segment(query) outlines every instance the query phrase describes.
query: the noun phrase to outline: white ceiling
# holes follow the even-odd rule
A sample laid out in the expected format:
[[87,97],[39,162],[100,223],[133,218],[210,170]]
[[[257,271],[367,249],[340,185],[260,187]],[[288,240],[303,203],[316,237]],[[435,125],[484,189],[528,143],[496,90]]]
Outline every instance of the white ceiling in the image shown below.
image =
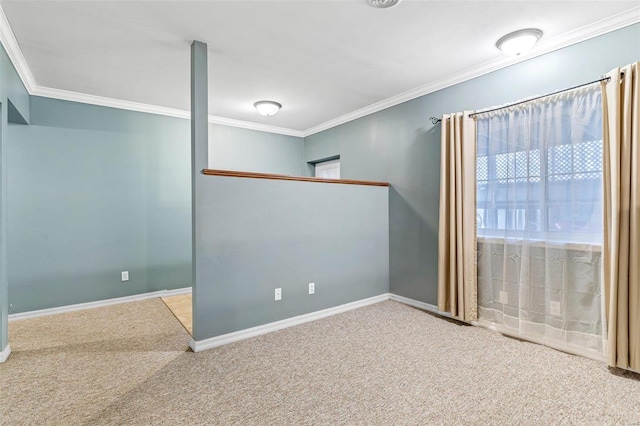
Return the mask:
[[[1,1],[2,6],[37,86],[189,111],[190,42],[195,39],[207,43],[209,50],[209,113],[216,116],[302,131],[311,129],[350,113],[420,87],[434,86],[471,70],[490,70],[510,62],[494,46],[496,40],[508,32],[527,27],[538,27],[545,33],[541,45],[551,46],[585,33],[585,27],[622,13],[626,19],[640,20],[640,1],[453,1],[403,0],[398,6],[388,9],[374,9],[364,0],[235,1],[114,2],[110,1]],[[276,116],[268,117],[259,116],[251,104],[264,99],[278,101],[284,106]]]

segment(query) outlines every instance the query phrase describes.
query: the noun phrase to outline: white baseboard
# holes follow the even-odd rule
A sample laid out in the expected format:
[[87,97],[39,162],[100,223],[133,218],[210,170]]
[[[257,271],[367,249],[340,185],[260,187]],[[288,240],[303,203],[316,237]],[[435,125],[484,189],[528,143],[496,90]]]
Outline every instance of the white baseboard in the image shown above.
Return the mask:
[[[604,356],[597,351],[575,347],[568,347],[558,342],[547,340],[533,338],[529,336],[523,336],[512,332],[505,328],[489,322],[480,320],[471,322],[472,325],[477,326],[495,331],[506,336],[512,337],[549,347],[563,352],[591,359],[598,361],[605,362]],[[450,313],[439,311],[436,306],[423,302],[390,293],[390,300],[392,300],[448,318],[453,318]]]
[[355,309],[389,300],[389,292],[381,295],[372,297],[326,309],[297,316],[274,322],[242,330],[198,341],[191,339],[190,346],[194,352],[198,352],[246,339],[276,331],[309,322],[324,318]]
[[161,291],[163,294],[159,297],[168,297],[185,294],[191,294],[192,292],[192,287],[187,287],[183,288],[170,290],[165,290]]
[[408,298],[394,294],[390,294],[390,300],[396,301],[419,309],[445,317],[454,319],[451,314],[447,312],[443,312],[438,310],[437,306],[427,303]]
[[7,347],[1,352],[0,353],[0,363],[2,363],[6,361],[9,356],[11,352],[10,346],[8,344]]
[[[604,355],[594,350],[587,349],[576,347],[567,347],[560,342],[556,342],[548,340],[532,338],[531,336],[522,336],[498,325],[485,321],[480,320],[471,322],[472,325],[492,330],[503,335],[546,346],[559,351],[602,362],[606,362]],[[394,294],[390,294],[390,300],[396,301],[404,304],[418,308],[437,315],[449,318],[453,318],[451,314],[446,312],[442,312],[438,310],[437,306],[426,303]]]
[[83,303],[51,308],[20,313],[10,314],[8,317],[9,322],[19,320],[39,317],[76,311],[118,304],[144,300],[153,298],[174,296],[175,295],[191,293],[192,289],[190,286],[185,288],[170,290],[164,290],[146,293],[123,297]]

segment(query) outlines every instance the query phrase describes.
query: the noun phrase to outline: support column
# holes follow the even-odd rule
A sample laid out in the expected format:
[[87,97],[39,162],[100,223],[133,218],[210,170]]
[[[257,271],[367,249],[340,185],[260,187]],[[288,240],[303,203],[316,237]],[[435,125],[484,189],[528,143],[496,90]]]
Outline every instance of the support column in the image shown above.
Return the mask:
[[10,353],[10,349],[8,339],[8,290],[7,267],[7,165],[6,130],[8,119],[8,114],[5,101],[0,107],[0,320],[0,363],[5,361]]
[[201,244],[199,239],[198,224],[199,215],[198,206],[198,201],[202,191],[201,187],[204,176],[201,171],[207,168],[208,156],[208,75],[207,44],[195,40],[191,46],[191,166],[192,188],[192,304],[193,336],[191,344],[192,348],[198,339],[197,330],[197,299],[199,279],[197,272],[197,257],[198,249]]

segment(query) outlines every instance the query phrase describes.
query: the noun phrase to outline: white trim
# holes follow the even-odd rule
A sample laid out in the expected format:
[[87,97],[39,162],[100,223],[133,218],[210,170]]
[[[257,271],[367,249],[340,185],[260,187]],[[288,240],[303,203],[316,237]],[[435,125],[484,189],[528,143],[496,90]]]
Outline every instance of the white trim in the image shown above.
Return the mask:
[[304,137],[323,131],[408,101],[481,76],[533,58],[589,39],[636,23],[640,22],[640,7],[636,7],[626,11],[590,24],[540,43],[535,50],[527,54],[515,57],[502,57],[471,68],[443,79],[410,90],[325,122],[304,131]]
[[[533,52],[516,57],[503,57],[485,63],[449,77],[418,87],[317,125],[303,131],[214,116],[209,116],[209,122],[218,124],[299,137],[303,138],[405,102],[515,64],[592,38],[640,22],[640,7],[636,7],[545,41],[543,40]],[[0,4],[0,40],[29,94],[65,100],[155,114],[189,119],[190,115],[188,111],[121,100],[38,86],[30,70],[4,12]]]
[[565,33],[559,35],[545,42],[543,41],[537,49],[534,57],[575,44],[640,22],[640,5],[614,15]]
[[31,95],[82,103],[100,106],[161,115],[186,119],[190,119],[190,112],[182,110],[157,106],[141,103],[86,94],[65,90],[37,86],[31,91]]
[[162,297],[167,297],[182,294],[192,293],[191,286],[185,288],[170,290],[164,290],[104,300],[77,304],[38,310],[13,314],[8,315],[9,322],[57,314],[70,312],[113,305]]
[[7,347],[1,352],[0,353],[0,363],[4,363],[8,358],[11,353],[11,350],[9,345],[7,345]]
[[33,92],[37,85],[32,73],[25,59],[2,7],[0,5],[0,40],[8,56],[11,61],[29,94]]
[[280,127],[245,121],[209,115],[208,120],[209,123],[218,124],[228,126],[260,131],[279,134],[302,138],[306,135],[304,131],[291,129]]
[[164,293],[160,296],[156,296],[159,297],[169,297],[179,295],[187,294],[191,294],[192,292],[192,287],[186,287],[177,289],[169,290],[163,290],[159,292]]
[[[509,330],[494,323],[483,320],[470,322],[472,325],[488,329],[507,336],[549,347],[556,350],[567,353],[602,362],[606,362],[604,355],[597,351],[573,346],[569,347],[559,342],[547,339],[539,339],[529,336],[524,336]],[[390,293],[390,300],[396,301],[404,304],[418,308],[437,315],[449,318],[453,318],[450,313],[439,311],[436,306],[423,302]]]
[[[21,50],[14,33],[1,5],[0,6],[0,42],[6,51],[21,80],[27,91],[31,95],[101,106],[186,119],[190,119],[190,111],[171,108],[87,94],[71,91],[40,86],[36,83],[35,79]],[[216,124],[304,138],[303,131],[210,115],[208,117],[208,123]]]
[[[190,111],[176,109],[135,102],[85,94],[71,91],[36,86],[30,95],[95,105],[133,111],[167,116],[186,119],[190,119]],[[208,117],[209,123],[260,131],[304,138],[302,131],[267,125],[210,115]]]
[[443,312],[438,310],[437,306],[427,303],[412,299],[397,295],[392,293],[390,296],[390,300],[405,304],[443,317],[454,319],[451,314],[447,312]]
[[334,307],[301,315],[270,323],[238,331],[198,341],[191,339],[190,346],[194,352],[198,352],[261,335],[331,316],[348,311],[388,300],[390,295],[386,293],[380,295]]

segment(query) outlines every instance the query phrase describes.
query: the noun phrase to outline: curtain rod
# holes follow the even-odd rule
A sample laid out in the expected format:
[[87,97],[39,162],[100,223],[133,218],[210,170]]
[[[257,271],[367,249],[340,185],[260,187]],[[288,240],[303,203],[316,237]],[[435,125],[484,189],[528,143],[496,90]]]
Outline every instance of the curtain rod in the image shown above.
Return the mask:
[[590,82],[578,85],[563,89],[547,94],[539,96],[529,99],[517,102],[503,106],[491,109],[470,114],[469,117],[470,117],[495,111],[533,101],[572,90],[586,86],[604,81],[609,81],[612,77],[605,77]]
[[[495,111],[529,102],[557,94],[576,89],[582,87],[590,85],[596,83],[604,81],[609,81],[612,77],[605,77],[597,80],[567,88],[543,95],[514,103],[484,111],[476,112],[469,115],[470,117]],[[432,124],[436,124],[442,120],[436,117],[430,117]]]

